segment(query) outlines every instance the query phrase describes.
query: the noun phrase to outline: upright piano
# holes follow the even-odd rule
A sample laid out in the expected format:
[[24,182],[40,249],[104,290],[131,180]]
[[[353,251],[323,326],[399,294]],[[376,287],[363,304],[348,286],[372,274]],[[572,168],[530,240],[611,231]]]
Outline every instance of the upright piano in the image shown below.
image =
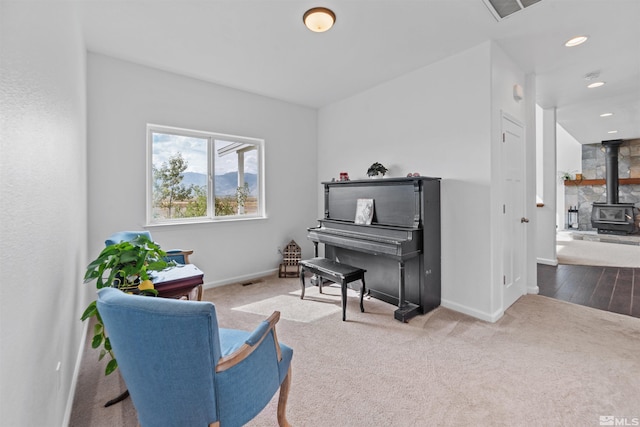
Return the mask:
[[[407,177],[346,181],[324,182],[324,218],[317,221],[319,226],[308,229],[308,237],[314,244],[317,257],[319,243],[324,244],[324,257],[367,270],[366,277],[367,288],[372,296],[398,306],[393,316],[398,320],[406,322],[415,315],[425,313],[439,306],[441,295],[441,236],[440,213],[440,179],[429,177]],[[358,199],[373,200],[373,216],[370,224],[355,223]]]

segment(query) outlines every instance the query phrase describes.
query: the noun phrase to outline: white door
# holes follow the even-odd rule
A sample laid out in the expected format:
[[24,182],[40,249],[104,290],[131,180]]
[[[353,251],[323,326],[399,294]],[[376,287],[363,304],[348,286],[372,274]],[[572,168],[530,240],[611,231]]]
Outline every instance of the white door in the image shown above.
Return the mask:
[[525,193],[524,176],[524,132],[523,127],[519,122],[502,115],[502,149],[503,179],[503,193],[504,197],[503,208],[503,310],[505,310],[521,296],[525,294],[525,228],[529,220],[525,217],[525,210],[524,197]]

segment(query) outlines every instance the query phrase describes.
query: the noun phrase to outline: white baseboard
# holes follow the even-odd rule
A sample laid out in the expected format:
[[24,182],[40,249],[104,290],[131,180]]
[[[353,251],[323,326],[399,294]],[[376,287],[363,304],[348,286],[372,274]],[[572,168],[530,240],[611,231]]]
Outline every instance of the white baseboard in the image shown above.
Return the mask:
[[84,353],[84,349],[86,344],[85,340],[86,340],[89,325],[90,321],[84,321],[84,326],[82,332],[82,337],[75,364],[74,370],[71,381],[69,392],[67,399],[67,403],[65,409],[64,417],[62,425],[64,427],[68,426],[70,421],[78,378]]
[[467,306],[443,299],[441,302],[441,306],[485,321],[493,323],[500,319],[503,316],[504,312],[503,310],[499,310],[493,313],[487,313]]
[[537,263],[542,264],[553,266],[557,266],[558,265],[558,261],[556,257],[556,259],[549,259],[541,258],[537,258]]
[[253,273],[245,275],[233,277],[217,281],[207,282],[203,284],[203,288],[206,289],[222,286],[230,284],[246,282],[251,280],[273,275],[279,270],[277,268],[266,271]]

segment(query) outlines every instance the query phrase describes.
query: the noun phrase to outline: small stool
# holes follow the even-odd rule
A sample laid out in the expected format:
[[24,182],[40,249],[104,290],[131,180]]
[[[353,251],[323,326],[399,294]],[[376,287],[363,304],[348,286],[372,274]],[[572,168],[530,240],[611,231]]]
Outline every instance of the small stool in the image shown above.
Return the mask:
[[357,280],[361,280],[362,284],[360,296],[360,306],[361,312],[364,312],[363,297],[366,289],[365,285],[364,274],[366,270],[359,268],[336,262],[332,260],[320,257],[316,257],[309,260],[303,260],[299,262],[301,269],[300,275],[302,288],[301,299],[303,299],[305,294],[305,269],[320,277],[319,284],[319,290],[322,294],[322,283],[324,279],[341,285],[343,321],[347,320],[346,319],[347,284]]

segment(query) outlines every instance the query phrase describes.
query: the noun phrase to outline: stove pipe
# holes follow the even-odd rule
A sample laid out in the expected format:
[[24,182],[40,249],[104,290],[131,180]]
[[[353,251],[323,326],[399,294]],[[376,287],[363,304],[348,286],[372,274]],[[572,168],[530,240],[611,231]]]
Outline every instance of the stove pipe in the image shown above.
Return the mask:
[[602,145],[605,147],[606,165],[606,196],[607,204],[617,204],[619,201],[619,184],[618,161],[619,146],[622,144],[623,140],[619,139],[615,140],[602,141]]

